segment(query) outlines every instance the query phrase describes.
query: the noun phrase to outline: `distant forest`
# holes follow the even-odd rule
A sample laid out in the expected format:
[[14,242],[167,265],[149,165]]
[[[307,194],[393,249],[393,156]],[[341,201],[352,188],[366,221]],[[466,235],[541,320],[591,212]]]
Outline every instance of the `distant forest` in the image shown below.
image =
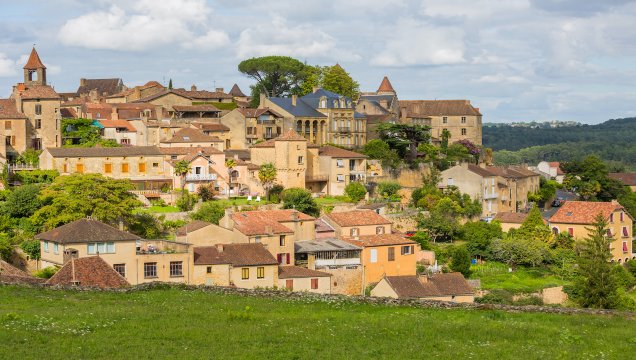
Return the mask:
[[554,128],[537,128],[502,126],[483,128],[483,143],[485,147],[491,147],[494,151],[494,162],[498,164],[509,164],[524,163],[535,164],[543,160],[552,161],[566,161],[579,160],[590,154],[595,154],[609,163],[614,170],[636,171],[636,118],[613,119],[597,125],[587,125],[569,126]]

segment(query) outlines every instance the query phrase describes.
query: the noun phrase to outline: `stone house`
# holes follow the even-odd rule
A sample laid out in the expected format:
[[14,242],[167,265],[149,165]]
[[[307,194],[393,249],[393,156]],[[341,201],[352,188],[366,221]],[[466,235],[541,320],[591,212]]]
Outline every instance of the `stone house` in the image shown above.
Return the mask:
[[[206,186],[213,183],[215,191],[220,191],[227,188],[228,184],[227,180],[229,175],[225,163],[225,156],[223,152],[214,147],[165,147],[159,148],[160,152],[164,154],[166,163],[167,173],[172,174],[174,178],[174,189],[185,187],[189,192],[193,193],[197,191],[200,186]],[[187,161],[191,170],[185,175],[185,178],[175,175],[175,165],[180,161]]]
[[156,81],[150,81],[143,85],[133,87],[129,89],[126,89],[117,93],[107,96],[105,100],[106,103],[129,103],[139,99],[151,96],[163,91],[166,89],[165,87]]
[[319,176],[314,177],[315,181],[311,183],[307,182],[307,187],[311,187],[312,193],[323,193],[327,195],[336,196],[344,195],[345,186],[352,182],[357,182],[366,183],[366,178],[367,156],[359,153],[327,145],[320,147],[318,154],[319,158],[319,174],[328,174],[327,182],[322,182]]
[[558,183],[562,184],[565,176],[565,173],[561,170],[559,162],[552,162],[542,161],[538,163],[536,168],[540,173],[544,177],[549,180],[556,180]]
[[101,129],[102,138],[113,140],[118,144],[125,146],[137,146],[137,130],[128,120],[97,120],[93,124]]
[[99,100],[122,92],[126,90],[126,88],[121,78],[92,79],[80,78],[80,84],[75,94],[76,98],[89,98],[93,101]]
[[464,303],[470,303],[474,302],[475,293],[471,286],[468,284],[461,273],[441,273],[428,276],[419,276],[415,275],[407,276],[385,276],[371,291],[371,296],[380,297],[389,297],[399,299],[418,299],[453,302]]
[[609,176],[611,178],[619,181],[632,190],[632,192],[636,192],[636,173],[610,173]]
[[252,109],[246,108],[237,108],[224,115],[220,120],[221,124],[229,128],[230,142],[225,144],[227,149],[247,149],[251,146],[259,142],[270,140],[281,135],[285,129],[289,129],[289,126],[285,126],[283,116],[271,109],[267,108]]
[[351,237],[388,234],[392,234],[392,223],[372,210],[353,210],[355,211],[335,212],[323,216],[320,218],[334,229],[336,238]]
[[322,271],[318,271],[302,267],[294,266],[279,266],[278,271],[278,287],[293,291],[302,291],[323,294],[331,294],[332,292],[330,274]]
[[214,147],[221,151],[224,151],[224,143],[221,139],[204,134],[203,131],[196,128],[187,127],[176,131],[170,139],[161,141],[159,145],[161,147]]
[[3,135],[3,139],[0,139],[0,164],[4,164],[8,161],[14,161],[20,153],[26,150],[27,146],[27,140],[26,131],[29,120],[27,116],[21,112],[17,110],[15,101],[12,99],[0,99],[0,131]]

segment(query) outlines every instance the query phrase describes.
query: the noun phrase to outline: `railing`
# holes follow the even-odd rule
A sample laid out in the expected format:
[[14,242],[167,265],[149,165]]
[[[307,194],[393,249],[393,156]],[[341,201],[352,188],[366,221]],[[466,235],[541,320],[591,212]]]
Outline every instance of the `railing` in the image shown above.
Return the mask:
[[214,180],[218,179],[216,174],[188,174],[190,175],[186,175],[186,181],[207,181]]
[[9,164],[8,167],[9,171],[28,170],[36,170],[40,167],[28,164]]
[[339,133],[349,133],[351,132],[351,128],[349,127],[339,127],[338,130]]
[[161,190],[157,189],[150,189],[148,190],[131,190],[130,192],[137,195],[141,195],[156,194],[161,194]]
[[484,193],[483,199],[484,198],[486,200],[491,199],[495,199],[499,196],[498,195],[497,193]]
[[362,264],[359,258],[344,258],[342,259],[328,259],[330,260],[322,259],[316,259],[315,261],[315,265],[318,266],[341,266],[358,265]]
[[276,124],[276,120],[257,120],[257,124],[274,125]]

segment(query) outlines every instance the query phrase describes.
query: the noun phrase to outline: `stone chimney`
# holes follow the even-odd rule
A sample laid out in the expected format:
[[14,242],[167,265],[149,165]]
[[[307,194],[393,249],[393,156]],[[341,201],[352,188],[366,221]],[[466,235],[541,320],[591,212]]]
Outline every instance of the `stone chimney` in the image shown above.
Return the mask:
[[136,99],[140,99],[141,97],[141,91],[139,87],[135,87],[133,93],[134,91],[134,97],[135,101]]
[[116,106],[112,106],[111,110],[111,119],[114,120],[118,120],[118,113],[117,108]]
[[80,86],[85,86],[86,84],[86,80],[85,78],[81,78],[80,81]]
[[292,106],[296,106],[297,102],[297,95],[292,95],[291,99],[292,105]]
[[159,105],[156,105],[155,108],[155,116],[157,120],[161,120],[163,117],[163,106]]
[[224,88],[222,87],[217,87],[215,90],[215,92],[219,92],[223,93],[224,92]]
[[224,245],[222,244],[217,244],[217,248],[218,252],[223,253],[224,251]]
[[223,228],[231,230],[234,226],[234,221],[232,220],[232,216],[235,212],[230,208],[228,208],[224,210],[225,214],[224,217],[220,219],[219,226],[223,227]]
[[265,102],[266,96],[267,95],[261,92],[260,95],[260,103],[261,107],[264,102]]
[[299,217],[298,219],[298,213],[295,211],[293,211],[291,215],[292,221],[296,221],[294,222],[298,221]]
[[193,84],[191,87],[191,91],[197,91],[197,89],[196,85]]

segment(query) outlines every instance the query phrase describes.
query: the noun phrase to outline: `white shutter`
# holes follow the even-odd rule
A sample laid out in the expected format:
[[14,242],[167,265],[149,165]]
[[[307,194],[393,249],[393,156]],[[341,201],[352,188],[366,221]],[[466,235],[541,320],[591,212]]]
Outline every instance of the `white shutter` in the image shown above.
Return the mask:
[[371,249],[370,252],[370,262],[372,263],[376,263],[377,261],[377,249]]

